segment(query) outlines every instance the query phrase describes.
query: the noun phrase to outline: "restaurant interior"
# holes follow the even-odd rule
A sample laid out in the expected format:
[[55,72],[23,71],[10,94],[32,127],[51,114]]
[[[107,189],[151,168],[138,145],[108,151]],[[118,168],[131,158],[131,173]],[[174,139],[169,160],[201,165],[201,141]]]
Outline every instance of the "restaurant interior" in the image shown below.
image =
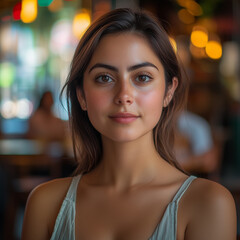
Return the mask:
[[[0,0],[0,194],[0,239],[20,239],[25,204],[30,191],[39,184],[51,179],[71,176],[76,168],[71,141],[71,133],[68,123],[68,113],[65,92],[61,95],[61,90],[67,78],[72,56],[79,40],[91,22],[112,9],[123,7],[147,10],[155,15],[168,33],[169,38],[183,68],[183,75],[189,83],[189,91],[186,109],[183,111],[187,116],[191,116],[197,121],[191,125],[193,131],[184,132],[184,124],[179,120],[175,146],[176,155],[182,168],[192,174],[221,183],[231,191],[235,200],[239,217],[240,211],[240,0],[21,0]],[[197,143],[201,137],[204,145],[201,150]],[[240,225],[238,220],[238,234],[240,237]]]

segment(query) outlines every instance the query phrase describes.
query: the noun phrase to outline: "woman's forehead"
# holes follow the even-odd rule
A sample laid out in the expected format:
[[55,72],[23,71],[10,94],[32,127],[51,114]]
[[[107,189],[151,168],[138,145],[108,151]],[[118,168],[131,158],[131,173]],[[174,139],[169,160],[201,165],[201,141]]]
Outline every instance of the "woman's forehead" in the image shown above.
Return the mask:
[[109,34],[105,35],[100,41],[93,54],[89,64],[87,68],[90,68],[92,64],[95,64],[102,61],[109,64],[109,63],[117,65],[132,65],[137,64],[141,62],[153,62],[154,65],[161,65],[162,69],[162,65],[158,57],[151,46],[147,39],[138,33],[132,32],[125,32],[119,33]]

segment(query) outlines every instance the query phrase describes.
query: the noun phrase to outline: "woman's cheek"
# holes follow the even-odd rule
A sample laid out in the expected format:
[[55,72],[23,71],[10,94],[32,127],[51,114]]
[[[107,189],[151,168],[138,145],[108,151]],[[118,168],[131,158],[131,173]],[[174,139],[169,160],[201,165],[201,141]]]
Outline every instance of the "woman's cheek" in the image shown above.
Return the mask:
[[[108,105],[109,100],[106,94],[100,93],[98,92],[100,91],[92,91],[92,92],[87,94],[86,97],[87,107],[89,108],[98,109],[103,109],[104,107],[104,106]],[[88,109],[90,110],[92,109]]]
[[147,112],[149,114],[152,116],[155,116],[160,118],[162,110],[163,105],[163,101],[164,95],[163,97],[163,92],[157,91],[158,92],[145,93],[141,98],[139,101],[141,102],[140,105],[143,106],[144,106],[144,108]]

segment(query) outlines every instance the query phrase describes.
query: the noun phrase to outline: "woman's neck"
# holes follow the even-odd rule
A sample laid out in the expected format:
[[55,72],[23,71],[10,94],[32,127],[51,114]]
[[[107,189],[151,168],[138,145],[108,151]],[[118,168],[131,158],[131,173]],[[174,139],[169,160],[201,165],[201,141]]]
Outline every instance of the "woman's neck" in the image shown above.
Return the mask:
[[103,157],[101,162],[97,168],[93,171],[99,176],[100,176],[104,184],[108,184],[115,188],[119,190],[128,188],[135,185],[147,183],[153,181],[154,177],[158,172],[159,175],[159,168],[161,164],[166,162],[160,157],[155,148],[154,143],[152,137],[146,137],[134,141],[122,143],[117,143],[112,141],[108,139],[103,138]]

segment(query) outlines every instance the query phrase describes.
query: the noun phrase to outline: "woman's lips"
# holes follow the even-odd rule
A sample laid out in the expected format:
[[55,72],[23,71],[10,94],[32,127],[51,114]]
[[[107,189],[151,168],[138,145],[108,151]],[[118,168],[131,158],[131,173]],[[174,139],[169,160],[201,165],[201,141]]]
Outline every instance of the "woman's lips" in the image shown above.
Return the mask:
[[134,121],[138,118],[139,118],[139,116],[131,113],[118,113],[116,114],[108,116],[111,117],[109,118],[116,122],[124,124],[130,123]]

